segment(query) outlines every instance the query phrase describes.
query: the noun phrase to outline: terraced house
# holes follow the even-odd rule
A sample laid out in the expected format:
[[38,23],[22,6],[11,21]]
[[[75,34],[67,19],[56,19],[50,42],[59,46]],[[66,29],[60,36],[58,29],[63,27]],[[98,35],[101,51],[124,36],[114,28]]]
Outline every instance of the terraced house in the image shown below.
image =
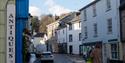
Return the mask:
[[124,60],[123,59],[122,48],[121,44],[120,33],[120,19],[119,12],[120,0],[96,0],[92,2],[84,7],[80,9],[81,14],[81,18],[80,16],[82,23],[82,32],[83,36],[82,37],[82,41],[85,54],[86,53],[88,53],[90,49],[91,51],[96,44],[100,44],[101,48],[101,55],[102,63],[107,63],[108,61],[112,63],[112,62],[115,63],[115,62],[119,63],[118,61]]
[[80,16],[79,18],[80,14],[79,12],[72,12],[68,14],[68,15],[61,19],[59,21],[60,24],[57,30],[57,41],[59,44],[59,48],[61,49],[59,49],[62,53],[77,54],[81,54],[82,49],[81,48],[81,35],[82,37],[81,32],[81,27]]

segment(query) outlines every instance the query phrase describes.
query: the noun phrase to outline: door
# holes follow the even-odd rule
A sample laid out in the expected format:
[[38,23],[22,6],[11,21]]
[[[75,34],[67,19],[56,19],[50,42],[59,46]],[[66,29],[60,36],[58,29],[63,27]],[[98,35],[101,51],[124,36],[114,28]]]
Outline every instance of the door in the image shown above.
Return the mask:
[[82,55],[83,49],[82,45],[80,45],[79,48],[79,54]]
[[69,47],[69,54],[72,54],[72,51],[73,49],[71,44]]

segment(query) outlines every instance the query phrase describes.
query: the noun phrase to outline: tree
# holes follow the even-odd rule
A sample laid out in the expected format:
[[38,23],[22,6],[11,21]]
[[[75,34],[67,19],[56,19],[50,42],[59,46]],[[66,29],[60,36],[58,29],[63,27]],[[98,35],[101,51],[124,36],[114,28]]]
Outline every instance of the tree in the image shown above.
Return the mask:
[[37,16],[33,16],[31,19],[32,25],[32,32],[35,31],[35,32],[39,32],[39,21],[40,21]]
[[48,28],[45,26],[55,21],[55,17],[50,14],[51,15],[45,15],[41,17],[39,30],[41,32],[46,33],[48,31],[46,29]]

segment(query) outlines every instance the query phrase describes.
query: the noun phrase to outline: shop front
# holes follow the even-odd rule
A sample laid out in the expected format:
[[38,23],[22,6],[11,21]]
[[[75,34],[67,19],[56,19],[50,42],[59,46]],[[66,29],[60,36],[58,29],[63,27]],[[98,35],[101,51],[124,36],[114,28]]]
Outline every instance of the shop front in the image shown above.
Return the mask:
[[[110,57],[107,58],[107,63],[123,63],[123,62],[122,58],[123,59],[122,55],[121,51],[122,53],[122,46],[120,42],[110,42],[112,43],[108,43],[108,47],[109,45],[108,50],[109,50],[108,53],[110,54],[106,54]],[[123,51],[124,51],[124,50],[123,49]]]
[[[100,59],[99,59],[101,62],[102,63],[102,41],[96,41],[96,42],[87,42],[87,43],[83,43],[83,56],[86,61],[86,62],[92,62],[92,60],[94,60],[94,55],[96,55],[96,56],[99,55]],[[98,50],[100,50],[100,52],[99,53],[93,52],[94,50],[96,50],[96,47],[99,47]],[[93,59],[91,59],[92,57]],[[94,55],[91,54],[94,54]],[[93,56],[93,57],[92,56]],[[97,59],[98,60],[98,59]]]

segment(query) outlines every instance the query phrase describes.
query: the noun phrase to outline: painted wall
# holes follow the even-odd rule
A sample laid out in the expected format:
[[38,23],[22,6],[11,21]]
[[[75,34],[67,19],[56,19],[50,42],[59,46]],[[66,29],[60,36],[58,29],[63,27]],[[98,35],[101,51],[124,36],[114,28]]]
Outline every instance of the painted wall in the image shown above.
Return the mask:
[[[82,23],[82,33],[83,37],[82,40],[83,38],[83,43],[86,43],[84,42],[89,43],[90,41],[90,43],[98,41],[102,41],[103,42],[102,46],[103,44],[102,54],[106,56],[103,56],[104,63],[105,63],[105,60],[108,59],[104,57],[110,57],[111,59],[111,48],[110,43],[120,42],[120,31],[119,33],[120,29],[119,24],[120,23],[119,18],[119,4],[120,4],[119,0],[110,0],[111,2],[111,9],[109,10],[107,10],[106,4],[106,0],[100,0],[95,4],[96,6],[96,13],[97,13],[95,17],[93,17],[93,5],[88,6],[90,7],[85,8],[87,16],[87,18],[85,22],[84,19],[84,10],[81,11],[81,18],[80,16]],[[107,26],[108,28],[108,24],[107,20],[110,18],[112,18],[112,33],[110,34],[109,35],[108,30]],[[94,37],[94,23],[97,23],[97,33],[98,31],[97,37]],[[87,29],[88,37],[89,38],[85,39],[85,26],[87,26]],[[119,41],[113,41],[109,43],[109,42],[107,41],[112,39],[116,39]]]
[[[79,26],[79,22],[76,22],[72,24],[72,30],[69,30],[69,27],[67,27],[67,46],[68,44],[67,49],[69,54],[69,46],[72,45],[73,47],[73,52],[71,53],[75,54],[79,54],[79,47],[82,43],[82,41],[79,41],[79,33],[81,33],[81,28]],[[69,36],[71,33],[73,37],[73,41],[71,42],[69,42]]]
[[67,35],[66,37],[67,32],[66,29],[68,28],[64,28],[57,30],[57,36],[58,34],[57,38],[57,42],[60,43],[66,43],[67,41]]
[[[87,9],[86,7],[87,19],[88,20],[84,21],[83,16],[84,18],[83,11],[81,11],[81,15],[82,27],[83,39],[84,37],[84,27],[87,26],[88,38],[84,41],[87,42],[93,42],[99,40],[103,40],[103,42],[107,42],[107,40],[112,39],[118,38],[119,41],[119,35],[120,37],[119,32],[119,18],[118,13],[119,15],[118,11],[119,3],[118,5],[117,0],[111,0],[111,10],[107,11],[106,6],[106,1],[104,0],[102,0],[96,3],[96,10],[97,14],[94,18],[93,15],[92,6],[89,6]],[[112,22],[113,32],[112,34],[108,34],[107,29],[107,19],[110,19],[108,18],[112,18]],[[98,35],[98,37],[94,38],[96,37],[92,37],[94,36],[94,32],[93,29],[94,31],[93,27],[94,29],[93,24],[96,23],[97,23]]]

